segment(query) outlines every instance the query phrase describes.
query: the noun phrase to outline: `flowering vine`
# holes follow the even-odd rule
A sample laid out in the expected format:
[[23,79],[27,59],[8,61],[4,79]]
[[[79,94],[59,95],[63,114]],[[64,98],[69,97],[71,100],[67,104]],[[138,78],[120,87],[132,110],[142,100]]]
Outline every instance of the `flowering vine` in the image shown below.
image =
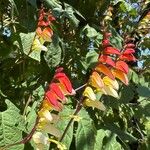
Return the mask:
[[[20,142],[10,145],[11,146],[24,143],[28,141],[32,138],[35,143],[38,150],[42,150],[46,146],[48,146],[51,142],[56,144],[59,149],[62,150],[67,149],[61,142],[65,135],[70,125],[75,117],[81,109],[83,105],[84,106],[97,108],[101,110],[105,110],[105,106],[101,102],[97,100],[96,95],[98,93],[115,97],[115,98],[119,98],[118,91],[119,87],[119,83],[118,79],[126,85],[128,85],[128,78],[127,76],[129,71],[129,67],[127,63],[129,61],[136,61],[136,59],[133,55],[135,51],[135,45],[131,43],[125,43],[122,50],[117,49],[111,45],[110,40],[111,33],[104,33],[102,43],[102,49],[99,54],[98,61],[96,65],[93,69],[88,81],[82,88],[85,87],[85,89],[79,101],[78,101],[76,109],[65,130],[63,134],[57,129],[55,125],[59,119],[59,112],[63,109],[63,105],[67,102],[67,96],[76,94],[75,90],[74,90],[70,81],[66,74],[63,72],[63,68],[56,69],[54,76],[46,91],[40,108],[38,112],[38,116],[34,127],[29,135]],[[53,34],[53,31],[51,27],[52,23],[55,19],[50,12],[46,12],[44,8],[42,8],[39,14],[38,25],[36,30],[36,34],[31,48],[32,51],[36,50],[40,50],[47,51],[45,44],[47,42],[51,42]],[[46,135],[48,134],[52,135],[56,138],[51,139]],[[52,112],[55,111],[55,113]]]
[[[71,83],[69,79],[63,71],[63,68],[58,68],[55,72],[55,74],[50,84],[49,85],[47,90],[44,95],[44,98],[41,105],[40,109],[38,113],[38,121],[36,124],[36,131],[33,135],[33,138],[32,138],[36,145],[37,149],[43,149],[47,144],[47,146],[52,142],[56,144],[59,149],[65,149],[65,148],[62,144],[57,141],[53,139],[49,139],[45,134],[50,134],[58,138],[61,136],[61,132],[55,127],[54,123],[57,122],[58,115],[53,113],[49,113],[54,110],[57,112],[61,111],[63,107],[63,104],[67,102],[66,96],[69,95],[74,95],[75,93],[74,89],[72,87]],[[51,27],[52,23],[52,21],[55,21],[55,19],[51,13],[50,12],[46,12],[44,8],[41,8],[40,12],[39,13],[38,26],[36,30],[36,34],[32,45],[32,50],[40,50],[47,51],[47,48],[44,46],[45,42],[51,42],[53,34],[53,31]]]

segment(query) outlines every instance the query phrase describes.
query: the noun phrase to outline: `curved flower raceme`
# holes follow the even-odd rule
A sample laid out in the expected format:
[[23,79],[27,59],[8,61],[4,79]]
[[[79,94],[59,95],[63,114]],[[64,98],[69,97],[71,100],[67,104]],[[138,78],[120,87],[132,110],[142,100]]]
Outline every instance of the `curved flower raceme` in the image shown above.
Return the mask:
[[84,105],[97,108],[103,110],[105,108],[103,104],[96,100],[96,93],[99,92],[102,94],[108,95],[112,96],[116,98],[119,98],[118,92],[119,86],[118,79],[126,85],[128,85],[128,79],[127,75],[129,71],[129,68],[127,63],[125,62],[130,61],[136,61],[136,59],[133,54],[135,51],[135,46],[133,43],[129,43],[125,44],[123,49],[121,50],[118,49],[112,46],[111,45],[109,38],[112,35],[109,33],[105,33],[103,37],[102,46],[103,50],[102,53],[100,53],[96,67],[94,68],[84,92],[83,93],[84,98],[85,96]]
[[59,142],[52,139],[48,139],[45,133],[50,134],[58,138],[61,136],[61,132],[55,126],[55,125],[59,120],[59,116],[56,114],[50,112],[54,110],[58,112],[62,110],[64,102],[65,104],[67,100],[66,96],[69,95],[73,95],[75,94],[75,90],[72,87],[72,85],[69,79],[63,71],[63,68],[58,68],[53,78],[51,83],[50,83],[46,92],[45,93],[41,108],[38,113],[39,120],[37,126],[37,131],[33,136],[33,140],[37,146],[37,148],[38,150],[42,150],[49,142],[54,142],[60,150],[64,150],[65,148],[63,144],[62,146]]
[[50,12],[47,12],[43,9],[45,8],[41,8],[40,12],[39,13],[38,26],[36,30],[36,34],[32,45],[32,50],[40,50],[47,51],[47,49],[44,45],[45,42],[51,42],[51,39],[53,35],[53,31],[51,27],[53,21],[55,21],[55,19]]

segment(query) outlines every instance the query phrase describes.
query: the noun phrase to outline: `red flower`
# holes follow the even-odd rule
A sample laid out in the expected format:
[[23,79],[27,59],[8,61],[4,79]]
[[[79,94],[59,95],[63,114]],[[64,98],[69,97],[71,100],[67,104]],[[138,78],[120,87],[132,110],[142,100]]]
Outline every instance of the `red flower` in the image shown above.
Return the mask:
[[110,45],[110,41],[107,39],[105,39],[102,41],[102,45],[105,47],[109,46]]
[[59,101],[58,103],[57,97],[53,91],[52,93],[51,89],[50,91],[48,91],[45,93],[45,97],[52,106],[56,109],[61,109],[60,106]]
[[125,48],[135,48],[135,44],[131,43],[129,43],[125,45]]
[[136,61],[137,60],[134,56],[133,54],[123,54],[122,55],[121,54],[119,58],[120,60],[129,61]]
[[122,53],[125,54],[130,54],[135,53],[135,50],[131,48],[126,48],[128,49],[124,49],[126,50]]
[[102,73],[107,76],[113,80],[115,79],[110,69],[103,64],[98,64],[95,69],[96,71]]
[[110,57],[106,55],[101,55],[99,58],[99,60],[100,62],[108,64],[113,67],[115,66],[115,64],[111,57]]
[[49,87],[51,91],[53,91],[57,96],[60,100],[64,101],[65,99],[65,97],[62,91],[61,92],[61,88],[55,83],[50,84],[50,87]]
[[123,61],[117,61],[116,64],[116,69],[120,70],[125,73],[127,74],[129,70],[129,68],[127,64]]
[[104,54],[115,54],[120,55],[120,51],[117,49],[113,47],[109,46],[110,47],[106,47],[104,50]]
[[53,32],[51,28],[47,27],[42,30],[41,27],[38,27],[36,31],[37,35],[43,39],[45,41],[51,41],[51,38],[53,34]]
[[71,83],[67,76],[63,73],[59,72],[61,73],[57,73],[54,77],[54,79],[60,80],[59,81],[60,83],[64,85],[69,93],[72,94],[74,93],[74,91],[72,87]]

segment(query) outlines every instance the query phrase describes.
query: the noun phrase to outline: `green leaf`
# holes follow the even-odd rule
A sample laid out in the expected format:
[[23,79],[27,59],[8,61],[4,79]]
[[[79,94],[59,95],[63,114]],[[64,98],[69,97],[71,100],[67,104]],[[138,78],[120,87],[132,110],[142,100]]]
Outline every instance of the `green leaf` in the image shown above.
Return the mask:
[[132,8],[130,4],[124,1],[122,1],[122,3],[120,5],[121,10],[124,12],[128,11],[128,13],[131,9]]
[[134,83],[138,84],[139,82],[139,78],[137,74],[137,73],[132,70],[131,71],[132,76],[131,74],[131,76]]
[[146,37],[145,37],[142,42],[141,45],[142,46],[145,48],[150,48],[150,38]]
[[32,106],[33,107],[28,107],[27,110],[27,115],[26,119],[27,129],[29,133],[32,129],[35,123],[37,115],[36,112],[36,110],[35,110],[37,106],[37,102],[35,101]]
[[122,47],[122,44],[123,40],[121,36],[119,35],[115,29],[116,28],[114,28],[110,25],[109,25],[112,35],[110,38],[110,41],[112,45],[119,49],[123,48]]
[[77,27],[79,23],[79,21],[74,14],[75,12],[72,6],[66,3],[64,3],[65,8],[64,13],[63,15],[68,18],[75,27]]
[[128,141],[132,143],[133,142],[137,141],[137,138],[135,137],[131,134],[126,131],[121,130],[118,126],[113,123],[109,123],[106,125],[106,129],[108,129],[114,133],[122,139],[122,141]]
[[[57,125],[61,132],[62,130],[62,133],[65,129],[70,119],[70,115],[72,115],[74,110],[66,106],[63,108],[63,111],[59,113],[60,118],[62,118],[57,124]],[[73,123],[72,123],[67,132],[62,142],[67,148],[68,149],[69,149],[73,138]]]
[[105,130],[101,129],[97,131],[96,140],[94,147],[94,150],[102,150],[104,137],[106,136]]
[[[12,11],[13,15],[14,15],[16,12],[18,16],[19,14],[19,13],[16,5],[14,1],[15,0],[9,0],[10,4],[11,2],[12,7]],[[15,13],[14,12],[15,9]]]
[[[22,131],[26,130],[25,129],[24,127],[25,127],[24,121],[22,117],[19,113],[20,112],[18,108],[12,103],[8,100],[5,101],[5,102],[7,105],[7,110],[3,112],[0,112],[0,147],[3,146],[5,146],[9,144],[13,144],[22,140]],[[20,150],[24,148],[24,145],[18,145],[10,148],[10,150]]]
[[96,135],[94,124],[93,125],[92,120],[89,116],[85,109],[82,109],[79,114],[80,118],[81,117],[83,118],[79,121],[78,126],[76,133],[75,139],[76,141],[76,149],[79,150],[90,150],[94,149],[95,139],[95,133]]
[[27,34],[23,33],[20,33],[21,42],[23,51],[26,55],[35,60],[40,62],[40,58],[41,50],[37,50],[31,51],[31,47],[35,36],[35,32],[32,32]]
[[36,0],[27,0],[33,7],[37,8],[37,5]]
[[127,104],[128,103],[134,98],[134,93],[135,95],[134,91],[135,87],[131,85],[127,86],[124,86],[122,90],[121,91],[121,97],[119,101],[119,102]]
[[93,51],[89,51],[86,56],[87,69],[88,67],[93,68],[96,63],[97,63],[98,59],[98,55],[96,51],[92,50]]
[[149,87],[138,85],[137,91],[139,95],[139,96],[146,97],[150,97],[150,91]]
[[97,36],[98,34],[96,30],[92,27],[91,27],[88,25],[86,25],[82,31],[84,33],[85,33],[88,38],[93,38]]
[[117,135],[109,131],[106,132],[108,138],[107,139],[106,143],[103,149],[106,150],[121,150],[122,149],[120,143],[119,144],[116,140],[116,137]]
[[48,50],[44,55],[45,59],[47,63],[50,68],[52,67],[56,67],[61,61],[61,55],[62,51],[59,45],[59,41],[58,38],[54,38],[53,42],[51,43],[50,44],[47,48],[48,48]]
[[61,7],[60,2],[56,0],[45,0],[44,2],[49,6],[54,9],[55,8],[60,8],[61,10],[62,6]]

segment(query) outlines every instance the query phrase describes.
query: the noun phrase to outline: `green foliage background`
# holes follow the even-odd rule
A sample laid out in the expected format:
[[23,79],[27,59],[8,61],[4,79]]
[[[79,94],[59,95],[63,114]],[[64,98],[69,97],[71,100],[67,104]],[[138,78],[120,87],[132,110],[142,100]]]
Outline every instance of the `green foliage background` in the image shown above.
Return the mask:
[[[57,21],[53,26],[54,34],[51,44],[47,44],[48,52],[34,51],[28,56],[35,33],[38,15],[38,11],[41,2],[38,0],[1,0],[0,3],[0,112],[0,146],[4,146],[10,144],[20,141],[26,134],[30,132],[34,125],[36,118],[36,113],[43,98],[44,91],[48,82],[52,79],[55,70],[57,66],[62,66],[72,82],[74,89],[84,84],[89,77],[91,69],[97,61],[99,50],[99,45],[102,39],[102,25],[107,13],[109,6],[113,7],[112,15],[109,21],[108,30],[112,33],[111,44],[121,49],[124,37],[128,35],[134,38],[136,46],[136,56],[139,61],[142,62],[142,66],[137,65],[137,63],[130,63],[131,68],[129,76],[130,82],[129,86],[121,85],[119,93],[121,99],[117,100],[109,96],[102,96],[101,98],[107,109],[105,112],[90,108],[82,109],[79,115],[82,119],[70,127],[63,142],[67,147],[67,149],[78,150],[119,150],[123,149],[127,150],[131,149],[150,150],[150,82],[150,57],[149,53],[150,47],[150,38],[149,34],[150,22],[140,29],[142,20],[149,10],[150,4],[149,0],[145,3],[139,0],[106,0],[43,0],[43,4],[47,9],[51,9]],[[67,115],[71,115],[75,109],[76,101],[80,96],[83,91],[79,91],[75,97],[70,97],[68,103],[60,114],[62,118]],[[15,146],[10,148],[11,150],[34,149],[34,144],[31,142],[24,145]],[[62,119],[58,126],[62,133],[70,119]]]

